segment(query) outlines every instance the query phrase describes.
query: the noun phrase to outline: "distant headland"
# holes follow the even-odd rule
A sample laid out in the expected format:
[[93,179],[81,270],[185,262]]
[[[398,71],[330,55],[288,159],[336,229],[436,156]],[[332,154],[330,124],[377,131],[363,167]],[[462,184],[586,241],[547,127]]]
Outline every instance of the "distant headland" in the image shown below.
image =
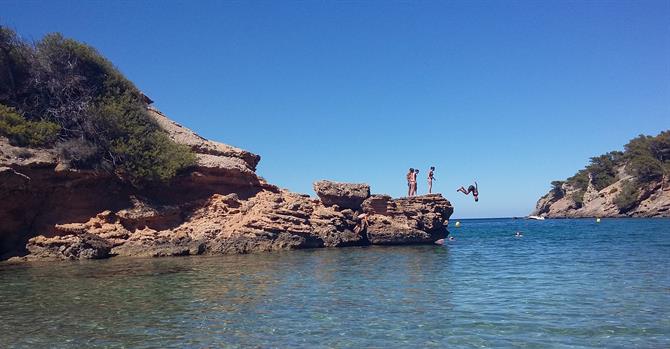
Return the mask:
[[670,217],[670,131],[664,131],[655,136],[640,135],[626,144],[623,151],[613,151],[606,154],[591,158],[590,164],[566,180],[551,182],[552,189],[537,202],[535,210],[530,214],[550,218],[593,217]]

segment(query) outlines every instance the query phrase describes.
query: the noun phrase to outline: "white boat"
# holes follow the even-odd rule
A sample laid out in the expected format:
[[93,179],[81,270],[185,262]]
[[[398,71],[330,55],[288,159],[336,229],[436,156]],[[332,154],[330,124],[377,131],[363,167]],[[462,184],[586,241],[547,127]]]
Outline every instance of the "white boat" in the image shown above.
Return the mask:
[[545,218],[541,216],[537,216],[534,215],[526,217],[529,219],[536,220],[545,220]]

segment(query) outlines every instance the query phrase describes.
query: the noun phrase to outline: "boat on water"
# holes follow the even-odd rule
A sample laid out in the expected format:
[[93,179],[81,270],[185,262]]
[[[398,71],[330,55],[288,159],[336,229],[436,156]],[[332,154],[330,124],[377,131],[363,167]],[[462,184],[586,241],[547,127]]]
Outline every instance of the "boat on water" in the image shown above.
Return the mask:
[[540,216],[530,215],[532,216],[528,216],[527,219],[538,220],[545,220],[545,218],[541,216]]

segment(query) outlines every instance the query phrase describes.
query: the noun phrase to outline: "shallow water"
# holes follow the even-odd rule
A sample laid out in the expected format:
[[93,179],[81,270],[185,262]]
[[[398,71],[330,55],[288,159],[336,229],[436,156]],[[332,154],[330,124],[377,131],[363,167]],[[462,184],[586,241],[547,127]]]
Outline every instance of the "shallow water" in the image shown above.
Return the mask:
[[[303,347],[449,347],[670,348],[670,219],[604,219],[599,225],[592,220],[560,220],[534,221],[498,219],[494,220],[464,220],[461,227],[450,229],[457,240],[446,246],[413,246],[321,249],[234,256],[139,259],[114,258],[102,261],[55,263],[0,267],[0,348],[89,348],[278,347],[282,348]],[[522,239],[512,236],[517,229],[524,232]]]

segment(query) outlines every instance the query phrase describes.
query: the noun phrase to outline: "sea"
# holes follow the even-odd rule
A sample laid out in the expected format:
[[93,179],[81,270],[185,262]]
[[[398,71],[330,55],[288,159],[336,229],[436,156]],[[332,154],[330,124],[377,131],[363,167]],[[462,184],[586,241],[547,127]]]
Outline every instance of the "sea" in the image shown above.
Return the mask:
[[180,257],[147,259],[115,257],[107,260],[0,265],[0,348],[603,348],[670,348],[670,219],[573,219],[534,221],[519,219],[460,220],[460,227],[449,227],[454,240],[445,245],[381,246],[314,249],[240,255]]

